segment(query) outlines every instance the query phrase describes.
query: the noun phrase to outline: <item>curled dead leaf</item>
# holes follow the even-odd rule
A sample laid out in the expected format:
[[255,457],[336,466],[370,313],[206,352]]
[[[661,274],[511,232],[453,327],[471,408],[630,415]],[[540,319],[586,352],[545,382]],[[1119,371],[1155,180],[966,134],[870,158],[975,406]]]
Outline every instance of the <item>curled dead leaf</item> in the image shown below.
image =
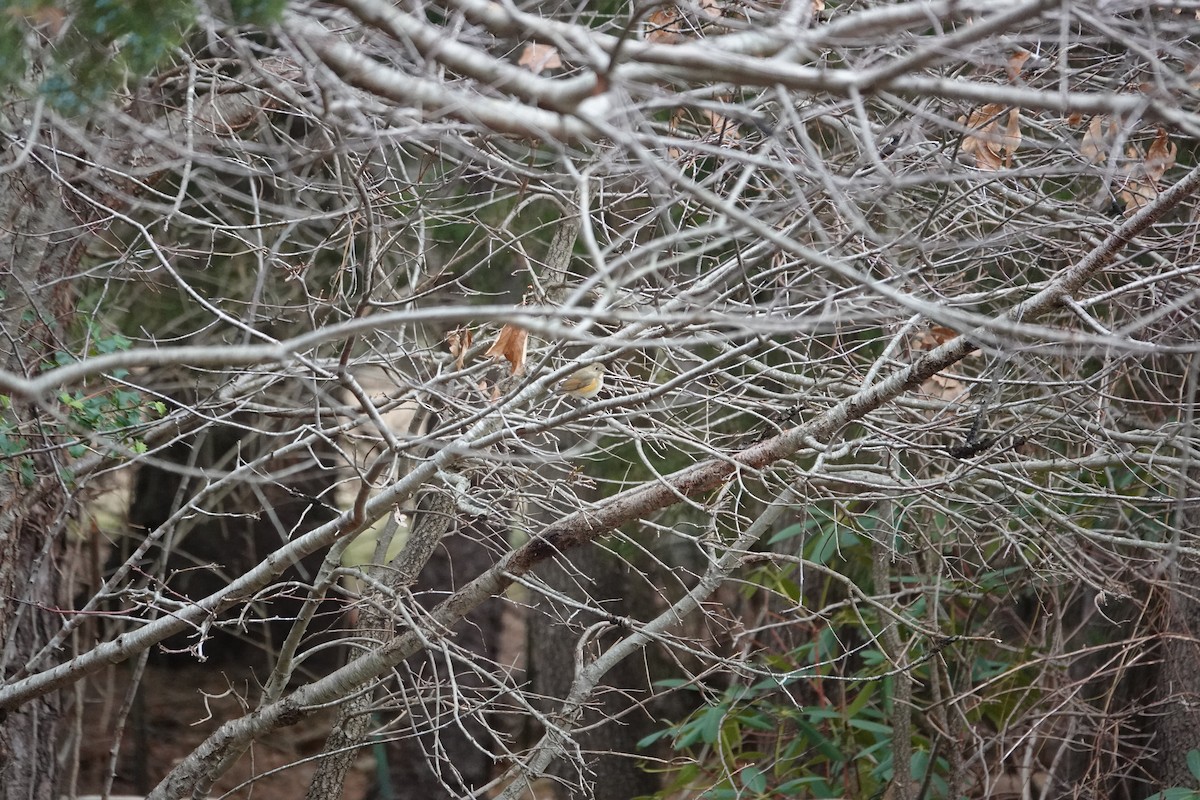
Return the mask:
[[1118,198],[1125,207],[1125,216],[1132,216],[1156,198],[1159,194],[1158,183],[1169,169],[1174,166],[1178,147],[1170,141],[1167,131],[1160,126],[1157,130],[1156,137],[1144,156],[1138,147],[1130,146],[1126,153],[1129,163],[1124,170],[1125,175],[1124,180],[1118,191]]
[[1006,66],[1008,77],[1010,82],[1014,82],[1019,77],[1025,63],[1032,55],[1028,50],[1022,49],[1018,49],[1009,58]]
[[525,67],[534,74],[538,74],[547,69],[553,69],[562,67],[563,63],[555,47],[540,43],[530,43],[525,46],[518,61],[518,65]]
[[959,122],[971,130],[964,136],[962,151],[974,155],[976,168],[987,171],[996,171],[1002,166],[1009,166],[1022,138],[1020,127],[1019,109],[1011,107],[1006,114],[1004,128],[999,127],[1004,108],[1001,104],[991,103],[973,111],[969,119],[959,117]]
[[1112,141],[1118,129],[1117,123],[1106,115],[1097,115],[1092,117],[1089,126],[1080,143],[1080,151],[1084,158],[1093,164],[1102,164],[1107,160]]
[[1156,183],[1162,179],[1167,171],[1174,166],[1178,149],[1176,145],[1171,142],[1165,129],[1159,125],[1157,129],[1156,139],[1148,149],[1144,163],[1146,174],[1151,181]]
[[464,366],[464,362],[466,354],[470,347],[473,339],[473,334],[469,328],[462,326],[451,331],[447,334],[446,339],[450,352],[455,361],[456,369],[461,370]]
[[915,347],[922,350],[931,350],[957,337],[958,333],[954,329],[940,325],[933,325],[916,334],[913,341]]
[[970,397],[969,387],[963,382],[955,378],[939,373],[932,376],[921,384],[920,392],[931,397],[949,403],[966,403]]
[[485,355],[489,358],[507,360],[510,365],[510,374],[515,375],[521,374],[524,370],[526,358],[528,334],[524,329],[510,323],[503,326],[494,343],[490,346]]
[[706,30],[727,15],[727,0],[690,0],[679,4],[667,3],[646,17],[642,25],[642,36],[646,41],[662,44],[676,44],[704,37]]
[[662,44],[676,44],[686,41],[688,37],[684,33],[683,17],[678,8],[673,5],[667,5],[655,11],[646,18],[643,28],[643,36],[647,41]]

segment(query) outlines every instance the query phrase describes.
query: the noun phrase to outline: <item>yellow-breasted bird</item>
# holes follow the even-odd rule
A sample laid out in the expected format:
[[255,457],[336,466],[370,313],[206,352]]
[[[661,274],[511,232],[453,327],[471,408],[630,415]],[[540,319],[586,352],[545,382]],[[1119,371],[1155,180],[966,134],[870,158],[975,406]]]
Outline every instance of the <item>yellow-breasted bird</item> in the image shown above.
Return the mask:
[[596,363],[581,368],[577,370],[562,381],[558,386],[558,391],[569,396],[581,399],[592,398],[600,392],[604,384],[605,365],[601,363]]

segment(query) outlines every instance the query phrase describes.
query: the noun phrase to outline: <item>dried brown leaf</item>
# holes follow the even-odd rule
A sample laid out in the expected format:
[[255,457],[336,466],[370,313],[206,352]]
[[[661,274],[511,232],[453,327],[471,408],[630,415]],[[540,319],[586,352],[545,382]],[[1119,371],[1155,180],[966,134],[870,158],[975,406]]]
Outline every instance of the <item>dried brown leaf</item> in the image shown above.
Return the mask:
[[[976,168],[986,171],[996,171],[1011,158],[1012,152],[1020,142],[1019,119],[1017,109],[1010,110],[1007,128],[1003,132],[999,131],[998,121],[1004,107],[995,103],[990,103],[973,111],[969,119],[965,120],[965,125],[972,131],[963,138],[962,151],[974,155]],[[1008,157],[1002,155],[1003,150],[1008,150]],[[1015,129],[1015,142],[1010,132]]]
[[916,348],[923,350],[929,350],[941,345],[957,337],[957,331],[948,327],[939,325],[934,325],[917,333],[913,342]]
[[1167,171],[1175,165],[1177,150],[1177,146],[1169,140],[1169,136],[1164,128],[1159,125],[1155,140],[1148,149],[1144,164],[1146,174],[1150,181],[1156,183],[1162,179]]
[[538,74],[547,69],[553,69],[562,67],[563,63],[555,47],[540,43],[530,43],[525,46],[518,61],[518,65],[525,67],[534,74]]
[[1025,63],[1032,56],[1029,51],[1022,49],[1018,49],[1009,58],[1007,64],[1007,73],[1010,82],[1015,82],[1022,70]]
[[1088,128],[1081,141],[1080,146],[1081,155],[1092,164],[1103,164],[1107,159],[1111,145],[1111,141],[1117,130],[1117,123],[1105,115],[1093,116]]
[[932,376],[921,384],[920,391],[926,395],[947,402],[966,403],[969,399],[969,388],[960,380],[939,373]]
[[646,18],[644,29],[644,38],[650,42],[665,44],[676,44],[686,41],[688,37],[684,33],[683,18],[678,8],[673,5],[667,5],[655,11]]
[[490,346],[485,355],[490,358],[498,360],[502,358],[508,361],[510,365],[510,374],[515,375],[521,374],[524,370],[526,357],[528,334],[524,329],[510,323],[503,326],[495,342]]
[[1003,134],[1000,138],[1000,146],[1005,155],[1004,162],[1006,167],[1011,166],[1013,157],[1022,140],[1022,134],[1020,128],[1020,113],[1018,108],[1012,108],[1009,112],[1007,125]]
[[1131,146],[1127,149],[1126,155],[1130,163],[1125,170],[1125,179],[1118,192],[1118,198],[1125,207],[1125,216],[1131,216],[1155,199],[1159,195],[1158,183],[1169,169],[1174,166],[1178,147],[1170,141],[1166,130],[1159,126],[1155,139],[1144,156],[1139,147]]
[[447,334],[446,339],[451,354],[455,360],[456,369],[461,370],[464,366],[464,362],[466,354],[470,347],[474,336],[468,327],[462,326],[451,331]]
[[741,137],[740,130],[736,122],[729,118],[707,109],[705,113],[708,119],[712,132],[716,134],[722,141],[741,141]]

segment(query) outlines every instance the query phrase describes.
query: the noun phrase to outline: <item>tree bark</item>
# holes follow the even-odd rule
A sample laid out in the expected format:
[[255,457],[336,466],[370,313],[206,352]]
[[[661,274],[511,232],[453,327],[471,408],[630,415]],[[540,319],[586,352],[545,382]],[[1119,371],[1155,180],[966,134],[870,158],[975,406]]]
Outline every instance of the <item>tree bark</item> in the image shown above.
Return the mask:
[[1157,747],[1157,777],[1162,788],[1181,787],[1195,787],[1197,783],[1186,762],[1189,750],[1200,749],[1200,602],[1195,593],[1200,584],[1200,565],[1193,564],[1179,570],[1179,582],[1174,585],[1170,600],[1167,636],[1162,645],[1162,658],[1158,689],[1161,707],[1157,719],[1156,741]]
[[[60,279],[72,274],[89,236],[86,221],[75,214],[64,201],[66,184],[49,175],[31,155],[22,166],[0,177],[0,320],[0,349],[7,369],[26,375],[36,374],[47,357],[63,345],[63,330],[75,307],[68,283]],[[0,641],[4,642],[0,671],[6,678],[22,670],[30,657],[39,651],[59,624],[53,608],[61,603],[58,562],[70,501],[59,475],[62,465],[52,449],[37,455],[16,455],[0,463]],[[47,695],[0,719],[0,799],[49,800],[56,796],[55,750],[62,702],[58,695]],[[3,414],[4,433],[11,449],[29,451],[52,447],[53,441],[33,405],[14,403]]]
[[[1166,634],[1161,646],[1161,662],[1157,691],[1160,706],[1155,733],[1157,756],[1155,762],[1160,788],[1184,787],[1195,788],[1200,782],[1188,767],[1187,756],[1190,750],[1200,750],[1200,559],[1180,553],[1168,572],[1169,586]],[[1176,364],[1176,372],[1184,377],[1180,392],[1184,423],[1190,434],[1183,441],[1195,441],[1196,403],[1200,396],[1198,389],[1200,360],[1194,356],[1188,364]],[[1193,491],[1182,481],[1177,489],[1176,534],[1193,547],[1200,534],[1200,501],[1188,497]],[[1200,467],[1193,466],[1186,474],[1193,481],[1200,479]]]

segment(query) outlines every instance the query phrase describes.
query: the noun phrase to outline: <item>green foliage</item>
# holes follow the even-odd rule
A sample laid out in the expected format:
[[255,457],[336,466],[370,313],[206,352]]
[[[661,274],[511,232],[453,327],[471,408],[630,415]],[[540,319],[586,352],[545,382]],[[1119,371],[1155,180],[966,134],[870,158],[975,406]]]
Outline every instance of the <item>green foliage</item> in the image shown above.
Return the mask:
[[[870,797],[883,790],[893,776],[892,745],[893,729],[885,710],[891,703],[891,680],[869,680],[855,684],[841,697],[842,707],[786,704],[790,691],[769,681],[754,686],[732,688],[696,711],[688,720],[641,741],[643,747],[668,734],[677,753],[692,753],[691,764],[675,773],[664,793],[704,790],[697,796],[711,800],[738,797]],[[949,768],[944,759],[930,759],[930,742],[917,735],[909,769],[915,780],[924,780],[927,770],[935,770],[929,781],[936,797],[945,795],[944,773]]]
[[[643,747],[669,740],[677,766],[662,797],[680,793],[702,798],[763,797],[829,798],[879,796],[894,778],[894,736],[906,735],[910,751],[909,774],[929,798],[948,798],[950,765],[945,753],[954,745],[931,734],[941,726],[924,723],[921,709],[935,706],[934,686],[988,686],[964,714],[967,724],[986,730],[1005,730],[1044,702],[1046,690],[1039,681],[1044,673],[1034,648],[994,639],[994,622],[977,608],[989,598],[1010,604],[1020,568],[1006,561],[1000,539],[975,552],[984,558],[960,578],[943,580],[935,597],[921,589],[929,580],[900,567],[891,571],[891,590],[900,589],[899,600],[886,599],[889,614],[858,600],[876,594],[873,558],[881,539],[891,554],[902,554],[912,546],[868,504],[827,504],[806,506],[801,520],[782,528],[766,540],[769,547],[801,556],[805,567],[790,573],[773,566],[758,567],[744,576],[743,594],[748,598],[764,592],[778,600],[782,613],[794,605],[806,622],[770,628],[788,647],[759,647],[758,673],[776,677],[735,684],[705,696],[703,705],[682,721],[643,741]],[[906,673],[913,693],[911,729],[895,730],[897,666],[879,645],[884,630],[905,619],[928,629],[934,604],[944,639],[936,641],[900,623]],[[956,550],[951,531],[962,524],[954,509],[919,512],[898,501],[892,505],[892,519],[921,530],[926,540]],[[958,637],[977,637],[969,645]]]
[[[85,432],[85,438],[74,442],[67,447],[67,453],[73,457],[81,457],[89,449],[85,441],[98,435],[114,440],[135,453],[145,452],[145,443],[129,434],[138,426],[166,413],[166,405],[160,401],[148,401],[139,393],[118,386],[97,392],[64,391],[59,394],[58,399],[72,430]],[[93,320],[88,319],[87,324],[90,355],[105,354],[128,350],[133,343],[122,334],[100,335],[95,329]],[[58,365],[75,359],[69,354],[60,352],[54,355]],[[113,379],[121,380],[125,374],[122,369],[112,374]]]
[[[1147,798],[1147,800],[1200,800],[1200,791],[1194,788],[1172,787],[1156,793]],[[1191,774],[1200,784],[1200,751],[1193,749],[1186,754],[1186,761]]]
[[1175,787],[1161,791],[1149,796],[1146,800],[1200,800],[1200,792],[1185,788]]
[[28,455],[29,447],[28,439],[20,434],[17,424],[8,416],[11,409],[11,398],[6,395],[0,395],[0,405],[5,413],[0,419],[0,463],[3,463],[5,470],[15,472],[23,486],[32,486],[34,481],[34,466],[32,457]]
[[[142,79],[169,61],[171,55],[181,47],[196,21],[196,4],[188,0],[17,0],[7,3],[0,20],[0,85],[7,88],[20,82],[35,64],[40,77],[35,79],[37,91],[62,114],[80,114],[107,98],[129,81]],[[231,4],[235,23],[262,25],[278,18],[285,6],[284,0],[234,0]]]
[[[0,464],[27,486],[33,485],[37,476],[37,466],[33,454],[36,450],[55,449],[54,445],[33,446],[30,439],[35,435],[55,443],[69,458],[81,458],[96,447],[97,441],[114,443],[120,447],[102,446],[105,452],[131,451],[136,454],[145,452],[148,446],[134,434],[140,426],[167,413],[164,402],[146,399],[141,393],[107,383],[101,390],[61,391],[57,397],[57,413],[52,415],[21,415],[8,395],[0,395]],[[132,342],[121,334],[97,336],[90,319],[87,326],[90,332],[87,356],[130,349]],[[51,368],[74,362],[78,357],[64,351],[56,351],[44,366]],[[61,469],[58,476],[69,484],[72,480],[70,469]],[[110,377],[119,382],[124,376],[124,370],[117,370]]]

